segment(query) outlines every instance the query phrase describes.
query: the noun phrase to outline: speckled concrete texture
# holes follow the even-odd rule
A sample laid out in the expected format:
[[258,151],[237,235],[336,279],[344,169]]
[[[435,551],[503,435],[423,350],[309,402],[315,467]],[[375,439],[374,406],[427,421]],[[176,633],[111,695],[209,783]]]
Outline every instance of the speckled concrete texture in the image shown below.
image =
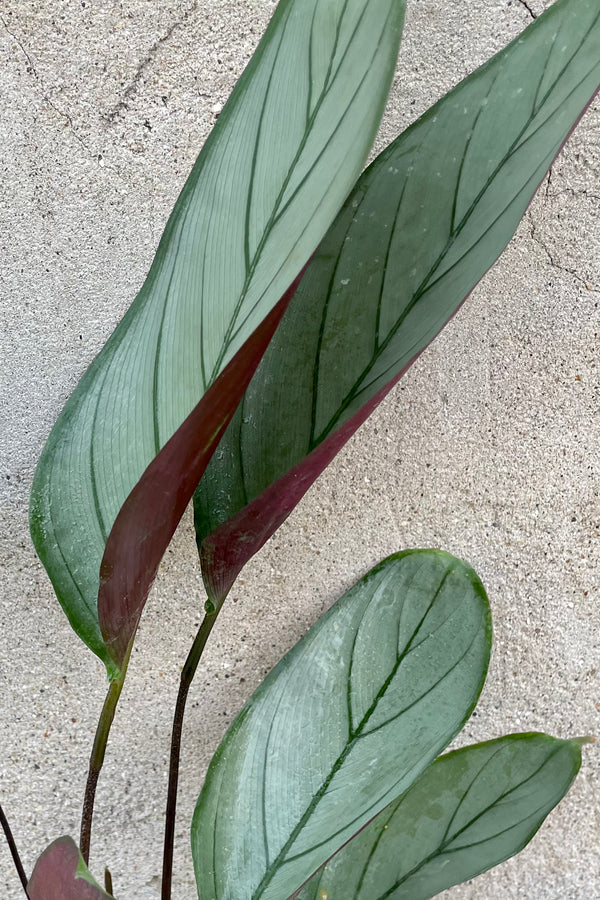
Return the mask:
[[[506,253],[445,331],[327,471],[289,520],[242,574],[224,610],[191,694],[184,745],[174,898],[190,900],[195,896],[188,839],[190,817],[209,759],[228,724],[267,671],[344,589],[382,557],[404,547],[439,546],[467,559],[480,573],[491,599],[495,623],[495,649],[487,687],[461,742],[491,738],[508,731],[543,730],[561,736],[600,734],[600,429],[598,368],[600,336],[600,104],[596,101],[554,166]],[[268,0],[3,0],[0,9],[0,252],[2,353],[0,359],[0,793],[29,870],[46,843],[63,832],[76,835],[89,749],[105,689],[104,671],[69,629],[28,537],[27,502],[35,464],[52,424],[73,387],[125,311],[145,276],[169,211],[206,136],[274,9]],[[98,794],[91,867],[99,878],[108,863],[119,900],[157,900],[170,719],[181,663],[192,641],[204,600],[188,517],[169,549],[142,623]],[[530,22],[545,6],[540,0],[409,0],[404,43],[379,147]],[[458,900],[600,900],[600,750],[590,745],[577,784],[526,851],[496,870],[447,893]],[[9,900],[22,896],[6,847],[0,841],[0,891]]]

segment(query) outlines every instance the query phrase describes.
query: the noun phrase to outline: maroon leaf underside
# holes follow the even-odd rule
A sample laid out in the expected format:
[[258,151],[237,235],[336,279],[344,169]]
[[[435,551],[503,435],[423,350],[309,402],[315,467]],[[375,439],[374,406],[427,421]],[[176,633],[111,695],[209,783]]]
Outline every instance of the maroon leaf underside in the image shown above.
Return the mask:
[[[204,583],[208,595],[217,606],[223,602],[242,569],[284,522],[312,485],[346,443],[419,357],[427,347],[423,347],[398,374],[350,419],[300,462],[267,488],[238,513],[218,527],[202,541],[199,551]],[[569,130],[543,177],[554,164],[581,120],[600,92],[599,87],[590,98]],[[454,317],[479,283],[496,263],[499,254],[432,339],[430,344]],[[523,215],[536,197],[534,192]]]
[[52,843],[41,855],[37,861],[27,887],[27,892],[30,900],[106,900],[107,894],[83,878],[76,876],[80,855],[77,846],[70,837],[61,837]]
[[257,553],[290,514],[317,478],[352,436],[405,373],[420,354],[419,354],[387,385],[383,388],[349,420],[325,440],[299,463],[271,485],[237,514],[213,531],[201,544],[200,555],[205,586],[209,596],[217,605],[223,602],[238,575],[252,556]]
[[119,666],[123,664],[161,560],[182,516],[274,333],[302,277],[303,270],[270,313],[240,349],[181,425],[150,464],[120,510],[108,538],[100,569],[100,585],[98,597],[98,615],[103,638],[112,657]]

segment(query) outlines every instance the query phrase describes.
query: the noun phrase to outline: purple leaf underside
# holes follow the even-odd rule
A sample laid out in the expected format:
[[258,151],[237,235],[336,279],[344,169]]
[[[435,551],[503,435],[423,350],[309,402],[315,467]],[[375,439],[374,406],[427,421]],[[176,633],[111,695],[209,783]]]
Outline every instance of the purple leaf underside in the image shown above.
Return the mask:
[[81,857],[78,849],[72,838],[64,836],[54,841],[41,855],[37,861],[27,887],[27,892],[30,900],[106,900],[110,896],[88,879],[89,875],[82,867]]
[[120,510],[109,535],[101,565],[98,611],[103,638],[112,657],[119,666],[123,664],[161,560],[201,477],[223,434],[295,291],[301,277],[301,272],[279,302],[246,342],[148,467]]

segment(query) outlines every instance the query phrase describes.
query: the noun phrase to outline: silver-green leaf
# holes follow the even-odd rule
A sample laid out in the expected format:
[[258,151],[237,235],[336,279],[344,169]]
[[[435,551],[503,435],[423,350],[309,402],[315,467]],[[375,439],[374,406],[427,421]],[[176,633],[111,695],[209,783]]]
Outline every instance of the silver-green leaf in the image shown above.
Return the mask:
[[490,609],[481,583],[471,567],[443,551],[408,551],[388,558],[348,591],[275,668],[236,719],[212,761],[193,819],[192,846],[200,900],[281,900],[292,895],[344,843],[413,782],[463,725],[478,699],[488,665],[491,641]]
[[427,900],[445,889],[478,875],[519,852],[532,838],[548,814],[567,792],[580,767],[581,759],[581,740],[558,740],[543,734],[515,734],[447,754],[431,765],[404,796],[391,804],[309,881],[298,896],[300,900]]
[[74,629],[111,669],[114,665],[102,640],[96,607],[100,564],[108,534],[123,503],[146,468],[239,349],[283,295],[317,245],[358,176],[376,132],[394,70],[404,14],[404,0],[281,0],[267,31],[203,149],[169,219],[147,279],[129,311],[81,381],[53,429],[37,469],[31,500],[31,527],[34,543]]

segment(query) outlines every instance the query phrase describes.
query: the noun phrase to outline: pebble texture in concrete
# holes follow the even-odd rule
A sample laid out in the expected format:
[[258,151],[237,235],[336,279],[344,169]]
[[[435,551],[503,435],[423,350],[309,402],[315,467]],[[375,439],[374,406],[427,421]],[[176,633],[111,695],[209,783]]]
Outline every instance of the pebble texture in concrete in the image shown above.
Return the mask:
[[[189,821],[206,766],[225,728],[267,671],[344,589],[386,554],[410,546],[440,546],[470,561],[488,588],[495,620],[495,649],[487,688],[460,742],[488,739],[509,731],[545,730],[559,736],[600,734],[600,489],[598,387],[600,272],[600,106],[596,100],[555,165],[506,253],[445,331],[333,464],[270,543],[245,570],[231,594],[192,691],[184,743],[177,839],[175,898],[189,900],[195,896],[188,841]],[[0,793],[29,869],[47,842],[64,832],[76,836],[87,758],[105,688],[103,669],[70,631],[28,537],[27,497],[37,457],[63,403],[130,303],[145,275],[169,211],[204,140],[274,9],[268,0],[3,0],[0,16],[0,249],[2,353],[0,359],[0,623]],[[91,866],[99,878],[108,863],[119,900],[156,900],[158,893],[170,719],[179,670],[199,622],[204,597],[188,517],[169,549],[144,617],[98,793]],[[404,45],[378,148],[529,23],[545,6],[541,0],[409,0]],[[591,745],[574,788],[525,852],[493,872],[448,893],[457,900],[600,900],[600,756]],[[5,846],[0,849],[0,891],[9,900],[22,896]]]

